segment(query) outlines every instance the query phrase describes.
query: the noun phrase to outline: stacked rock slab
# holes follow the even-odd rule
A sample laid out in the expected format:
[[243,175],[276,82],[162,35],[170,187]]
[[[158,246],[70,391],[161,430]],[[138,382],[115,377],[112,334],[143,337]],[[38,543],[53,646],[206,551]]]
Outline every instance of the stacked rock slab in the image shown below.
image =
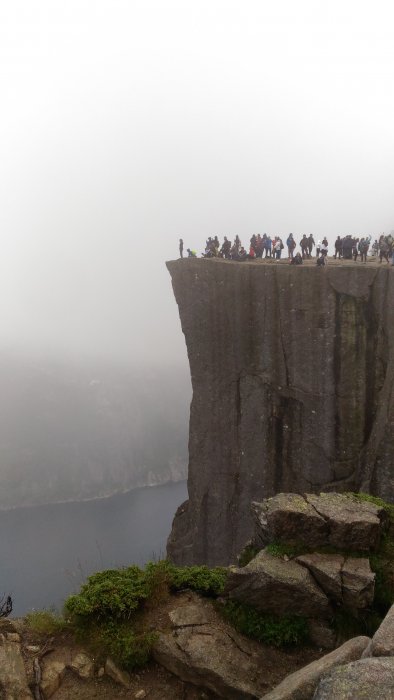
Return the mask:
[[252,606],[261,611],[281,616],[291,614],[315,618],[326,618],[332,616],[332,610],[328,598],[305,567],[301,566],[295,561],[285,561],[281,558],[274,556],[263,550],[246,566],[242,568],[232,568],[228,577],[224,595]]
[[[246,567],[231,567],[226,583],[225,596],[253,606],[261,611],[278,615],[296,615],[315,620],[331,619],[336,608],[341,606],[354,615],[373,604],[375,577],[366,553],[377,548],[386,525],[386,517],[384,509],[368,502],[361,501],[352,496],[343,494],[300,495],[296,494],[279,494],[262,502],[252,504],[256,527],[254,542],[262,546],[274,543],[294,547],[306,553],[292,556],[278,556],[275,547],[263,548]],[[342,550],[354,550],[357,556],[353,556],[346,553],[324,552],[327,547]],[[312,551],[316,547],[324,551]]]
[[178,510],[168,545],[168,556],[178,564],[226,565],[233,562],[253,531],[249,507],[251,500],[260,500],[280,492],[367,491],[389,501],[394,499],[394,443],[392,425],[394,418],[394,304],[394,273],[392,267],[330,265],[323,272],[315,266],[291,266],[287,264],[243,263],[221,260],[185,259],[168,263],[188,352],[193,390],[190,418],[188,491],[190,499]]
[[168,630],[160,632],[153,648],[153,655],[156,661],[186,682],[206,688],[220,698],[239,700],[252,700],[261,696],[267,688],[267,684],[261,672],[264,662],[266,652],[259,644],[240,635],[229,625],[223,621],[209,601],[205,601],[193,593],[186,593],[180,596],[176,607],[169,611],[170,626]]
[[257,543],[261,545],[276,541],[291,545],[300,544],[309,548],[328,546],[351,551],[374,551],[378,548],[382,533],[387,525],[387,515],[385,509],[367,501],[361,501],[349,495],[336,493],[306,494],[280,493],[259,503],[253,501],[252,508],[255,524],[255,538]]

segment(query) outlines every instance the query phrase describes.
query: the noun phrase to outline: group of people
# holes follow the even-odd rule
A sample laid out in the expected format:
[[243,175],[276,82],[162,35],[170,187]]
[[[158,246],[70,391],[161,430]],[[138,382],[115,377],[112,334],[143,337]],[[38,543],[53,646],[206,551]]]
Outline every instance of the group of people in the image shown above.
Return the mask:
[[[206,240],[205,250],[201,257],[212,258],[220,258],[239,261],[267,258],[281,259],[285,244],[280,236],[272,237],[267,234],[253,234],[246,250],[237,234],[233,242],[225,236],[221,244],[217,235]],[[326,265],[328,252],[328,242],[326,237],[316,243],[312,234],[308,236],[304,234],[299,242],[301,252],[295,252],[297,244],[291,232],[286,240],[287,253],[291,264],[302,264],[303,260],[312,258],[314,249],[316,249],[316,261],[318,265]],[[338,236],[335,242],[335,251],[334,258],[357,261],[359,255],[362,262],[366,262],[367,256],[371,243],[371,236],[356,238],[348,235],[343,237]],[[394,236],[382,234],[372,245],[372,250],[381,262],[384,258],[388,264],[391,257],[394,265]],[[197,252],[187,247],[186,251],[188,257],[197,257]],[[180,257],[184,258],[184,244],[181,238],[179,244]]]
[[338,236],[335,242],[335,251],[334,258],[340,258],[357,261],[358,255],[365,263],[370,246],[375,257],[379,257],[379,261],[381,264],[384,258],[388,264],[391,260],[394,266],[394,239],[391,234],[387,235],[382,234],[379,238],[375,240],[371,247],[371,236],[356,238],[349,235],[342,238]]

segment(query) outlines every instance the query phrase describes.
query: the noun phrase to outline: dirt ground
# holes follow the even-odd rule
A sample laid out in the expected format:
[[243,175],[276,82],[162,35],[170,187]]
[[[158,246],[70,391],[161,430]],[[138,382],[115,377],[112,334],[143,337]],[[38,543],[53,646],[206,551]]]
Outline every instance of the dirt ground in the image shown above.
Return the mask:
[[[147,700],[213,700],[218,697],[207,690],[185,683],[151,660],[147,666],[130,674],[130,688],[126,689],[105,676],[87,681],[81,679],[68,669],[60,687],[52,696],[53,700],[115,700],[122,698],[135,698],[139,691],[145,691]],[[77,642],[71,633],[64,633],[53,635],[44,635],[32,632],[21,619],[17,623],[22,639],[22,649],[29,681],[34,681],[33,666],[34,657],[38,655],[45,660],[61,660],[67,664],[78,652],[90,653]],[[261,671],[268,686],[274,688],[284,677],[321,656],[323,652],[309,646],[285,650],[263,645],[265,663]],[[162,601],[151,614],[150,622],[157,629],[166,629],[169,625],[168,610],[173,610],[176,605],[176,597],[170,596]],[[27,650],[28,645],[39,647],[40,651],[36,653]]]

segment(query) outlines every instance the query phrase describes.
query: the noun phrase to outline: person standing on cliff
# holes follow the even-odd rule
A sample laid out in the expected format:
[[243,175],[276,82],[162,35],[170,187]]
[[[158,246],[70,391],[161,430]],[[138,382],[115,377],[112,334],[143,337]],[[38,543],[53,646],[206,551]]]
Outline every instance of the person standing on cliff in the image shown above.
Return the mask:
[[288,255],[289,259],[292,259],[293,257],[293,253],[296,246],[296,242],[295,241],[292,233],[290,233],[288,238],[286,242],[288,249]]
[[183,258],[183,252],[184,246],[183,239],[179,239],[179,249],[180,257]]
[[307,240],[308,240],[307,249],[307,254],[308,258],[311,258],[312,254],[312,250],[315,245],[315,242],[312,234],[310,234]]

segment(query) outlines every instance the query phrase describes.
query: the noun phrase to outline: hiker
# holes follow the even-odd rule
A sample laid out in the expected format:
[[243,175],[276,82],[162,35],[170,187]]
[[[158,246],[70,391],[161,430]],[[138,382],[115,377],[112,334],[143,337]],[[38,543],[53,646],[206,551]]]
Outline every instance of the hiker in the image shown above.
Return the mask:
[[312,234],[310,234],[307,240],[308,241],[307,248],[307,254],[309,258],[311,258],[312,252],[313,247],[315,246],[315,242]]
[[249,251],[249,253],[248,257],[251,259],[255,259],[256,255],[256,253],[254,245],[251,243]]
[[370,243],[371,237],[372,236],[367,236],[369,237],[363,238],[360,240],[358,248],[361,255],[361,262],[367,263],[367,255]]
[[301,255],[298,251],[295,256],[290,259],[290,264],[298,265],[303,264],[303,260]]
[[342,256],[342,240],[340,236],[337,236],[337,238],[335,241],[335,251],[334,258],[336,259],[338,254],[338,258],[339,260]]
[[284,247],[283,243],[280,237],[279,236],[276,240],[274,248],[275,254],[275,259],[279,260],[281,258],[281,254],[282,250]]
[[290,233],[286,242],[286,244],[288,248],[288,256],[291,260],[293,257],[293,253],[296,246],[296,242],[295,241],[292,233]]
[[390,248],[390,247],[387,241],[387,237],[381,236],[379,242],[379,262],[382,263],[382,259],[384,258],[385,259],[388,264],[389,262],[389,254],[391,253]]
[[321,254],[319,258],[317,258],[316,264],[319,266],[325,266],[326,264],[326,256],[324,252],[321,252]]
[[272,240],[270,236],[265,234],[263,235],[267,236],[265,238],[264,244],[265,254],[265,258],[270,257],[271,259],[271,252]]
[[342,251],[343,249],[343,259],[352,260],[353,242],[351,235],[347,235],[343,240]]
[[220,250],[220,256],[225,258],[226,259],[230,259],[231,257],[230,250],[231,252],[231,242],[226,238],[228,237],[224,236],[224,241]]
[[183,252],[184,246],[183,239],[179,239],[179,249],[180,257],[183,258]]
[[353,258],[356,263],[358,255],[360,252],[361,254],[360,245],[361,241],[364,241],[363,237],[361,240],[358,238],[354,238],[352,239],[353,243],[353,249],[352,247]]
[[257,235],[256,244],[256,248],[255,246],[256,254],[256,258],[262,258],[263,252],[263,240],[260,234]]
[[326,238],[327,237],[324,237],[321,243],[320,249],[320,253],[326,257],[328,253],[328,242]]
[[188,256],[189,257],[197,257],[197,255],[196,251],[194,251],[188,248],[187,250]]
[[302,257],[304,260],[307,256],[308,258],[308,240],[305,234],[304,234],[300,242],[300,245],[302,253]]

